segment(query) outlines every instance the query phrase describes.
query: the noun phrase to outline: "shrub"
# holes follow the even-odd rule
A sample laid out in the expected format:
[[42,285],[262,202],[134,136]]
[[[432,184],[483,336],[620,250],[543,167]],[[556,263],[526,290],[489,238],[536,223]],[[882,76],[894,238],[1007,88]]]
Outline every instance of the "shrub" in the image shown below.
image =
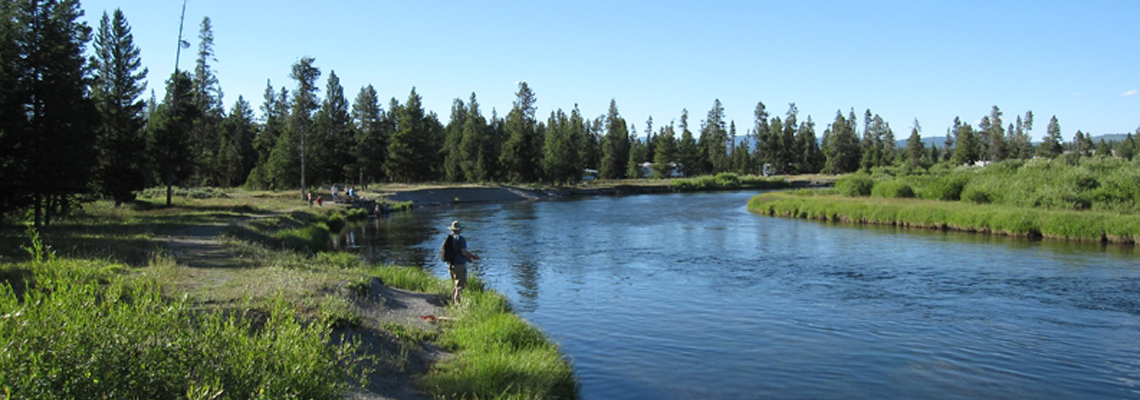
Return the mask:
[[853,174],[839,178],[836,182],[835,187],[842,195],[850,197],[865,196],[870,196],[874,183],[871,177],[865,174]]
[[969,176],[965,175],[951,175],[939,178],[929,183],[923,191],[923,198],[931,200],[954,201],[960,201],[962,192],[969,182]]
[[991,195],[984,189],[974,186],[969,186],[962,190],[961,201],[979,204],[987,204],[992,202]]
[[875,183],[872,188],[871,195],[872,197],[895,198],[912,198],[916,196],[911,186],[905,183],[895,180]]
[[345,218],[349,221],[356,221],[365,219],[369,216],[369,212],[367,210],[360,208],[353,208],[349,210]]
[[330,232],[340,232],[345,228],[346,224],[346,220],[344,214],[337,212],[329,216],[326,222],[327,227]]

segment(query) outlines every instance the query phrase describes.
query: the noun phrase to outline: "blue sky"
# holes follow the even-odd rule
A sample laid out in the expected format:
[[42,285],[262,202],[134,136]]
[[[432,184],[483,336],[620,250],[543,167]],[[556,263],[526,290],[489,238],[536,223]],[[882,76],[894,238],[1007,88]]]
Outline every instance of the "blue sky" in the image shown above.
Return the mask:
[[[515,1],[400,1],[188,0],[184,38],[193,45],[182,53],[181,69],[193,69],[200,21],[205,16],[212,18],[217,62],[213,64],[230,108],[239,95],[259,108],[268,78],[276,88],[296,86],[288,77],[291,65],[304,56],[314,57],[321,72],[321,97],[329,71],[336,71],[350,103],[363,85],[373,84],[385,105],[390,97],[405,102],[413,85],[425,103],[446,125],[453,98],[468,99],[474,91],[486,116],[495,108],[501,117],[509,111],[519,81],[526,81],[537,95],[538,115],[545,120],[552,110],[579,108],[587,118],[602,115],[614,98],[623,117],[642,132],[650,115],[656,128],[680,119],[681,109],[689,109],[691,130],[696,131],[717,98],[742,136],[755,123],[751,112],[761,100],[773,115],[783,115],[794,101],[802,119],[812,116],[819,136],[838,110],[877,113],[890,123],[898,138],[906,138],[915,119],[921,123],[923,136],[942,136],[955,117],[975,123],[997,104],[1007,125],[1030,109],[1035,113],[1034,139],[1043,137],[1049,117],[1057,115],[1067,141],[1079,130],[1097,135],[1135,131],[1140,124],[1140,1],[779,1],[591,1],[559,2]],[[163,82],[173,70],[182,0],[86,0],[86,19],[94,29],[102,12],[121,8],[131,25],[153,88],[162,96]]]

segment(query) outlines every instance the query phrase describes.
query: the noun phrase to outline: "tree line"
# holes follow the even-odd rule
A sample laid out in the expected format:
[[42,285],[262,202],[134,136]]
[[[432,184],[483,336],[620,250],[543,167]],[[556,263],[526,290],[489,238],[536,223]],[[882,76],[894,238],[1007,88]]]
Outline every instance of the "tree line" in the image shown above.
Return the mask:
[[[772,116],[762,101],[755,106],[753,126],[739,138],[735,121],[727,121],[722,103],[717,99],[698,126],[691,126],[688,110],[682,110],[679,119],[656,127],[651,116],[641,130],[621,116],[614,99],[605,114],[592,118],[582,115],[576,104],[569,112],[558,108],[543,119],[537,112],[537,94],[521,81],[511,108],[502,118],[494,108],[487,117],[475,95],[453,101],[448,122],[422,107],[422,98],[413,87],[404,103],[393,98],[383,106],[373,85],[365,85],[350,103],[335,71],[327,73],[322,98],[319,80],[323,75],[314,58],[303,57],[290,67],[291,88],[267,82],[258,117],[249,101],[240,96],[227,111],[215,71],[214,38],[210,18],[201,20],[194,70],[175,70],[165,82],[165,97],[144,99],[147,75],[125,15],[119,10],[104,14],[96,30],[79,21],[83,13],[78,0],[19,0],[0,3],[0,207],[7,212],[31,209],[36,224],[47,223],[79,201],[101,196],[118,204],[133,200],[137,190],[156,185],[171,186],[240,186],[276,190],[306,188],[337,183],[360,185],[377,182],[492,182],[572,184],[582,180],[586,170],[596,170],[599,179],[646,178],[645,164],[653,177],[723,173],[758,174],[765,164],[778,173],[844,173],[904,163],[916,167],[947,161],[959,164],[1065,154],[1113,154],[1130,159],[1137,149],[1131,133],[1124,142],[1095,144],[1079,130],[1070,145],[1063,142],[1056,117],[1051,118],[1044,143],[1036,147],[1029,141],[1034,115],[1029,111],[1006,126],[996,105],[976,128],[955,118],[943,147],[924,148],[918,121],[914,121],[906,148],[897,148],[891,124],[866,109],[860,130],[857,114],[837,111],[834,121],[824,127],[822,139],[811,116],[802,119],[794,102],[782,116]],[[91,57],[83,55],[91,42]]]

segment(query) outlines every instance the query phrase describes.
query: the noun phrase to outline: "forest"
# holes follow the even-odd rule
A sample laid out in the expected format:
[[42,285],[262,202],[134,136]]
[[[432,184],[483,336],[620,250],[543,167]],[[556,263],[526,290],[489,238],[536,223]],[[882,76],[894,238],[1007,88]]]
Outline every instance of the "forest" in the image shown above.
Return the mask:
[[[801,116],[793,102],[783,114],[771,114],[763,102],[756,103],[753,124],[739,133],[735,121],[726,121],[723,104],[717,99],[699,124],[690,124],[689,110],[680,110],[679,122],[655,125],[652,116],[639,128],[622,117],[613,99],[606,114],[589,118],[575,107],[538,116],[536,92],[523,81],[506,116],[482,111],[475,93],[454,100],[446,123],[433,111],[425,110],[414,87],[402,102],[394,97],[383,106],[373,85],[362,86],[350,104],[334,70],[325,76],[313,57],[303,57],[290,67],[291,84],[278,87],[268,80],[259,109],[240,96],[228,107],[215,72],[214,37],[209,16],[201,20],[193,70],[176,70],[166,79],[163,99],[147,96],[147,75],[126,16],[119,10],[103,15],[97,28],[78,20],[84,13],[78,0],[22,0],[0,3],[0,208],[7,218],[25,216],[39,226],[68,213],[74,206],[95,199],[110,199],[117,205],[133,200],[138,191],[152,187],[243,186],[256,189],[299,190],[336,183],[350,184],[440,182],[575,184],[587,169],[597,170],[600,180],[705,175],[727,172],[756,175],[766,163],[779,174],[841,174],[887,166],[926,168],[943,162],[958,165],[1018,159],[1069,157],[1094,154],[1131,159],[1138,148],[1131,132],[1123,141],[1093,143],[1091,136],[1079,131],[1066,143],[1055,115],[1049,121],[1043,143],[1031,143],[1034,115],[1030,110],[1008,122],[997,105],[975,126],[956,118],[946,132],[945,145],[926,148],[921,141],[922,128],[916,119],[911,126],[906,147],[896,147],[892,125],[869,109],[859,118],[854,109],[838,111],[819,136],[812,116]],[[641,176],[643,163],[652,163],[652,176]]]

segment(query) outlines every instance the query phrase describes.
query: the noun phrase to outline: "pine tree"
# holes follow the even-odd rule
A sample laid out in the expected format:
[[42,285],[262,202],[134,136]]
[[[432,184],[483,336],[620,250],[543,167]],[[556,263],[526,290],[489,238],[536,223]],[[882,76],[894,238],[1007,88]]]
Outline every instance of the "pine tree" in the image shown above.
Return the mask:
[[431,139],[434,134],[434,127],[430,118],[424,111],[422,107],[422,99],[413,87],[408,100],[399,110],[398,116],[397,129],[388,144],[388,154],[384,168],[387,175],[396,182],[418,182],[430,180],[437,170],[433,162],[441,143],[432,143]]
[[577,144],[583,132],[582,119],[576,108],[570,118],[560,109],[556,112],[552,112],[547,124],[548,132],[545,138],[544,148],[543,167],[547,180],[554,183],[573,183],[578,181],[582,175],[581,170],[579,153]]
[[229,187],[242,184],[250,174],[256,164],[258,156],[253,143],[258,130],[254,120],[252,106],[240,95],[231,110],[221,123],[222,138],[218,152],[220,157],[219,161],[222,173],[219,184]]
[[992,107],[988,120],[989,124],[987,124],[981,132],[987,136],[988,140],[988,160],[995,162],[999,162],[1005,160],[1008,155],[1008,148],[1005,139],[1005,134],[1001,117],[1003,114],[996,105]]
[[1063,153],[1062,138],[1061,128],[1055,114],[1051,119],[1047,127],[1047,133],[1042,143],[1039,148],[1039,153],[1043,156],[1049,158],[1055,158]]
[[826,143],[826,161],[824,172],[831,174],[841,174],[853,172],[859,169],[862,156],[859,138],[854,128],[855,124],[844,117],[841,111],[837,111],[835,119],[825,131]]
[[814,120],[809,116],[806,120],[799,125],[796,135],[796,148],[801,150],[797,163],[797,169],[799,173],[817,173],[823,170],[825,159],[816,137]]
[[490,139],[489,128],[485,119],[480,112],[476,94],[472,93],[467,106],[467,113],[462,127],[460,145],[460,167],[466,180],[470,182],[485,182],[490,180],[494,165],[489,149],[493,145]]
[[40,0],[23,0],[18,2],[4,2],[4,42],[0,44],[5,59],[0,60],[0,67],[11,68],[0,72],[5,82],[3,106],[4,120],[2,142],[6,157],[0,164],[6,164],[0,172],[12,173],[4,176],[5,196],[10,204],[33,204],[35,226],[50,225],[54,212],[65,212],[73,196],[87,192],[91,174],[98,161],[95,147],[97,110],[87,93],[89,68],[83,53],[91,35],[91,29],[78,19],[84,14],[77,0],[44,1]]
[[[1135,137],[1132,133],[1128,133],[1123,141],[1118,145],[1118,155],[1125,160],[1132,161],[1136,152],[1136,145],[1137,145]],[[1138,128],[1136,132],[1140,132],[1140,128]]]
[[629,152],[629,145],[628,132],[625,121],[620,116],[615,100],[611,99],[610,107],[605,119],[605,128],[606,132],[602,148],[602,156],[599,174],[602,179],[621,179],[625,177],[625,166],[628,160]]
[[923,158],[926,154],[926,150],[923,143],[920,135],[921,127],[917,119],[915,119],[912,130],[907,142],[907,160],[909,168],[914,168],[920,166]]
[[888,123],[883,120],[878,114],[875,114],[873,124],[876,131],[876,135],[882,138],[879,143],[882,149],[882,160],[880,165],[885,166],[895,165],[898,151],[896,140],[893,131]]
[[17,23],[17,3],[13,1],[0,2],[0,178],[0,206],[0,219],[9,213],[20,210],[20,199],[28,193],[21,185],[21,177],[25,175],[23,160],[17,138],[22,136],[27,124],[19,83],[22,70],[19,64],[21,57],[17,39],[24,27]]
[[952,161],[955,165],[971,165],[980,159],[980,146],[973,128],[968,124],[961,124],[960,119],[956,117],[954,124],[956,129],[954,133],[955,139],[958,144],[955,149]]
[[95,55],[92,59],[93,79],[91,92],[100,115],[96,143],[99,153],[99,162],[96,173],[97,184],[103,194],[112,198],[117,208],[123,202],[135,199],[133,192],[147,187],[149,167],[143,157],[146,145],[144,133],[145,121],[143,114],[146,104],[141,97],[146,88],[147,68],[141,68],[140,51],[134,44],[129,24],[121,10],[115,9],[113,20],[104,12],[97,32],[94,44]]
[[167,93],[165,101],[159,105],[147,126],[147,150],[159,182],[167,187],[167,207],[172,204],[172,187],[185,182],[192,175],[194,155],[191,146],[191,131],[194,121],[199,118],[202,112],[193,101],[192,77],[184,71],[176,71],[167,82]]
[[654,177],[661,179],[669,178],[673,175],[676,156],[676,147],[677,147],[673,124],[671,122],[669,126],[663,127],[657,137],[657,148],[654,156],[652,169],[654,173]]
[[537,100],[535,95],[525,82],[520,82],[516,98],[511,111],[507,117],[505,125],[506,141],[503,145],[500,155],[499,162],[504,170],[507,180],[514,182],[532,182],[538,179],[536,173],[539,167],[538,138],[535,104]]
[[774,162],[773,151],[768,145],[768,136],[769,132],[768,121],[769,116],[763,102],[759,102],[754,110],[754,124],[753,131],[755,142],[755,149],[754,156],[760,165]]
[[717,98],[702,124],[698,148],[701,154],[700,173],[705,174],[713,174],[728,171],[729,167],[729,161],[727,152],[728,140],[728,133],[725,118],[725,111],[720,101]]
[[699,171],[698,166],[700,162],[696,141],[688,127],[688,113],[687,109],[683,109],[680,121],[681,136],[680,140],[677,144],[677,152],[676,156],[677,160],[680,164],[681,173],[685,176],[695,176]]
[[351,157],[356,160],[358,183],[362,184],[380,181],[383,177],[383,167],[387,146],[387,139],[383,125],[384,111],[380,108],[378,96],[372,85],[368,85],[361,88],[353,103],[351,116],[353,121],[356,134],[356,143]]
[[344,90],[335,71],[330,71],[326,86],[326,95],[314,119],[314,129],[313,142],[310,146],[314,155],[309,159],[313,161],[314,182],[351,182],[355,176],[355,163],[351,156],[355,144],[348,101],[344,94]]
[[256,161],[246,181],[246,186],[251,188],[266,189],[273,187],[272,178],[268,172],[268,162],[277,145],[278,139],[285,133],[288,116],[288,106],[289,102],[287,89],[281,88],[280,99],[272,86],[271,81],[267,80],[266,89],[263,96],[263,103],[261,107],[263,122],[254,139],[253,145],[256,155]]
[[219,127],[224,116],[223,92],[210,64],[217,61],[214,52],[214,38],[210,17],[203,17],[200,27],[198,55],[192,79],[193,105],[202,112],[193,123],[192,134],[192,146],[195,157],[196,181],[201,184],[212,185],[218,184],[221,172],[225,167],[219,161],[219,153],[221,140]]
[[[641,165],[646,160],[647,152],[647,145],[632,133],[630,133],[628,140],[630,144],[629,154],[626,166],[625,177],[631,179],[639,179],[647,177],[642,174]],[[630,132],[636,132],[636,129],[631,127]]]
[[461,182],[465,179],[462,168],[461,147],[463,136],[463,130],[467,115],[467,108],[465,103],[461,99],[457,98],[453,100],[449,121],[446,127],[446,131],[444,147],[444,177],[446,181],[453,182]]
[[292,66],[290,78],[297,82],[297,88],[294,92],[289,121],[289,131],[298,145],[300,190],[302,201],[306,198],[308,188],[306,180],[307,160],[307,154],[310,150],[307,142],[313,130],[312,113],[318,109],[317,88],[315,84],[321,73],[319,69],[314,66],[315,59],[311,57],[304,57]]
[[789,109],[783,122],[783,129],[780,138],[780,150],[778,154],[779,160],[777,168],[786,173],[791,174],[796,174],[800,172],[799,169],[798,161],[803,151],[797,146],[796,135],[799,127],[798,114],[798,109],[794,103],[789,103]]
[[1101,157],[1108,157],[1112,156],[1112,150],[1109,144],[1102,138],[1097,142],[1096,151],[1095,155]]

